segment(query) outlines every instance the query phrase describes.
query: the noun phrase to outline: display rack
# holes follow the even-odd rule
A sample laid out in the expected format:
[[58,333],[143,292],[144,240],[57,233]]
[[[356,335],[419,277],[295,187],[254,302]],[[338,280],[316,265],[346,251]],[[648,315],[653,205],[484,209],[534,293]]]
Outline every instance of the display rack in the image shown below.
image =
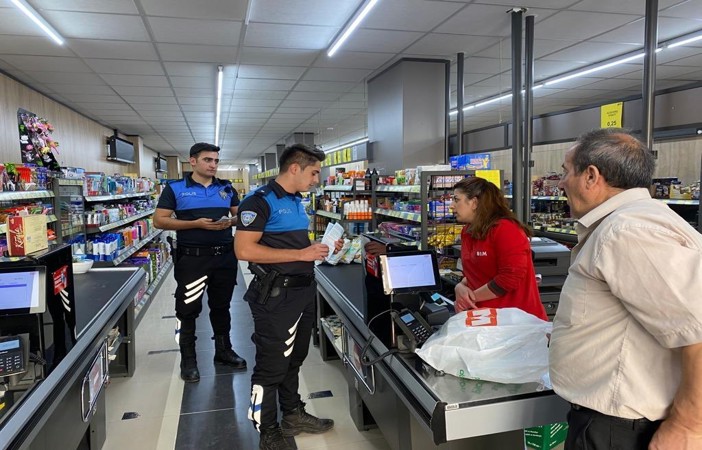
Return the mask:
[[83,179],[73,179],[55,178],[53,184],[53,190],[55,197],[55,212],[60,216],[56,228],[56,232],[59,242],[63,243],[76,236],[85,236],[85,221],[83,195]]
[[137,327],[147,310],[151,302],[150,301],[154,294],[157,292],[164,281],[168,272],[173,265],[172,258],[169,258],[163,265],[154,279],[148,287],[145,293],[135,305],[135,327]]
[[106,231],[117,228],[135,221],[141,218],[149,216],[154,213],[155,209],[150,209],[140,213],[118,221],[99,226],[93,226],[89,225],[87,228],[87,233],[92,234]]
[[[339,185],[330,185],[326,186],[321,190],[326,194],[333,195],[337,195],[336,199],[340,199],[341,194],[350,195],[351,201],[356,200],[362,196],[368,197],[369,205],[373,203],[373,194],[372,190],[358,189],[356,183],[365,180],[361,178],[351,179],[351,184]],[[371,225],[373,219],[351,219],[344,217],[342,212],[336,212],[326,211],[318,208],[315,212],[315,224],[314,229],[315,233],[323,233],[327,223],[327,220],[318,220],[318,218],[322,218],[336,221],[342,225],[365,223]],[[339,200],[339,208],[343,211],[343,205]]]
[[117,256],[113,260],[108,262],[103,262],[102,261],[94,263],[97,265],[117,266],[123,262],[161,234],[164,231],[157,229],[152,232],[139,241],[119,251]]
[[[8,191],[0,192],[0,203],[5,202],[11,202],[27,200],[32,200],[46,198],[54,198],[54,192],[47,190],[36,190],[34,191]],[[55,214],[49,214],[47,217],[47,224],[54,224],[59,220]],[[7,232],[7,225],[4,223],[0,223],[0,234],[3,234]],[[56,212],[56,205],[53,201],[54,213]]]

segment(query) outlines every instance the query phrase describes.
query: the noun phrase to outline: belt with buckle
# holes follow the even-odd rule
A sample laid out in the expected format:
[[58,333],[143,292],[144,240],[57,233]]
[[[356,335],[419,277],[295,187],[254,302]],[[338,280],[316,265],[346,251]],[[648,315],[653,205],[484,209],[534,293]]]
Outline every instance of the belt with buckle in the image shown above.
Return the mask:
[[233,252],[233,245],[223,245],[225,246],[202,247],[189,247],[177,246],[177,252],[183,255],[192,256],[213,256],[222,255],[228,252]]
[[273,287],[284,288],[288,288],[305,287],[309,286],[314,282],[315,278],[313,274],[307,275],[280,275],[274,279],[273,283]]

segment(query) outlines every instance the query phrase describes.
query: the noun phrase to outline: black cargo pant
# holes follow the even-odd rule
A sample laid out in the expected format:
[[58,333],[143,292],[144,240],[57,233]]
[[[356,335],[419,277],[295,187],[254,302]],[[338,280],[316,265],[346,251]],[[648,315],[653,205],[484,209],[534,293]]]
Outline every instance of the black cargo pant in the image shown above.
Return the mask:
[[299,406],[301,399],[298,392],[299,382],[299,370],[308,353],[311,334],[315,318],[314,300],[316,293],[316,283],[306,287],[290,288],[274,288],[271,296],[265,305],[256,303],[257,293],[257,282],[253,280],[244,298],[249,304],[254,320],[254,332],[252,339],[256,348],[255,365],[252,376],[252,396],[248,416],[258,431],[277,425],[277,397],[283,412],[292,410]]
[[195,341],[195,320],[202,311],[202,297],[207,290],[209,310],[209,316],[214,335],[229,335],[231,328],[230,306],[234,288],[236,284],[238,264],[233,250],[220,255],[194,256],[180,254],[176,256],[174,275],[177,285],[175,296],[176,304],[176,316],[179,322],[179,333],[176,337],[180,344],[189,344]]
[[569,428],[565,444],[565,450],[647,450],[650,442],[662,421],[650,421],[646,419],[631,420],[605,415],[593,410],[574,405],[567,415]]

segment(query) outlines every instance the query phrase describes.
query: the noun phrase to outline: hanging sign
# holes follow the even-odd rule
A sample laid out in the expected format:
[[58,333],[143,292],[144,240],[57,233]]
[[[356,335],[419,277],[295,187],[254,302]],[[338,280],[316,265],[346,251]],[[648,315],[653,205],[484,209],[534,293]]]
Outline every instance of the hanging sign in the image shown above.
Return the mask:
[[616,102],[618,103],[607,104],[601,106],[601,121],[600,128],[618,128],[622,127],[623,102]]

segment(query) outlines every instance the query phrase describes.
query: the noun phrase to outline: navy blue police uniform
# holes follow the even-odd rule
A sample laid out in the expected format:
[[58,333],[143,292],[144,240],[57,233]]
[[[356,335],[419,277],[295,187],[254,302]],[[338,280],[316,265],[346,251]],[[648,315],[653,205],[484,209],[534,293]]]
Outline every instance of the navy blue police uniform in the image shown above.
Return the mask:
[[[248,416],[258,430],[274,427],[278,425],[276,395],[283,414],[304,405],[298,392],[299,382],[299,369],[307,355],[311,333],[315,319],[314,300],[316,293],[313,262],[285,262],[287,263],[259,265],[267,272],[274,270],[279,273],[265,305],[258,302],[262,279],[256,275],[244,296],[250,307],[254,321],[254,332],[252,339],[256,348],[256,362],[252,376],[252,396]],[[238,210],[238,231],[263,232],[259,244],[276,249],[303,249],[310,246],[308,231],[309,220],[299,193],[289,194],[274,180],[250,193],[241,203]]]
[[[180,326],[176,329],[177,339],[182,346],[195,342],[195,320],[202,310],[202,296],[207,290],[211,324],[215,336],[225,336],[228,343],[231,328],[230,305],[236,281],[238,264],[233,249],[233,240],[231,227],[220,230],[208,230],[196,228],[176,231],[177,241],[174,275],[177,285],[175,296],[176,300],[176,315]],[[206,187],[192,179],[190,174],[183,179],[169,183],[162,192],[157,207],[175,211],[176,219],[189,221],[201,218],[209,218],[215,221],[230,213],[230,208],[239,205],[239,199],[236,191],[228,181],[213,178],[212,183]]]

